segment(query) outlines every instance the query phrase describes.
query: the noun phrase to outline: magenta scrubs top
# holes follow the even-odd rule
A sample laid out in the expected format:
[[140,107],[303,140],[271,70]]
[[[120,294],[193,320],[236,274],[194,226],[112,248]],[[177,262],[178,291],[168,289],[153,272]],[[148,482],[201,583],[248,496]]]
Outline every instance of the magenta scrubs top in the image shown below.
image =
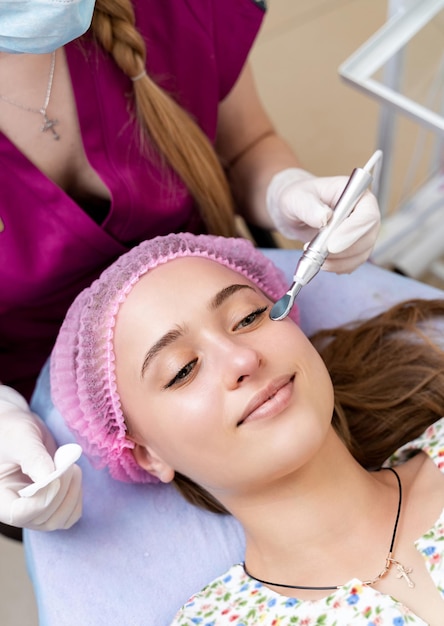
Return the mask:
[[[174,231],[200,232],[203,228],[192,200],[183,186],[169,171],[167,176],[137,150],[137,131],[128,112],[132,86],[110,57],[95,45],[88,33],[80,40],[67,45],[65,49],[73,86],[84,147],[88,160],[109,189],[111,204],[105,220],[99,224],[38,169],[0,132],[0,216],[5,228],[0,234],[0,381],[16,388],[30,398],[37,375],[50,352],[65,312],[76,295],[116,258],[141,240]],[[135,0],[137,24],[147,43],[147,72],[191,113],[213,142],[216,134],[218,103],[228,94],[239,75],[262,21],[263,3],[250,0]]]

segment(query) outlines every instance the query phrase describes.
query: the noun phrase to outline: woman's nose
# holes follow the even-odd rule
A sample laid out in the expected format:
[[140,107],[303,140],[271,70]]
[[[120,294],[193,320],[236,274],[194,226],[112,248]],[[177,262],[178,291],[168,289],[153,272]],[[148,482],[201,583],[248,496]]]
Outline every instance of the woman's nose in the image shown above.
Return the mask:
[[231,346],[227,346],[227,350],[224,356],[224,379],[226,384],[229,389],[233,389],[242,384],[245,380],[256,372],[261,365],[261,357],[258,350],[253,346],[249,346],[230,341]]

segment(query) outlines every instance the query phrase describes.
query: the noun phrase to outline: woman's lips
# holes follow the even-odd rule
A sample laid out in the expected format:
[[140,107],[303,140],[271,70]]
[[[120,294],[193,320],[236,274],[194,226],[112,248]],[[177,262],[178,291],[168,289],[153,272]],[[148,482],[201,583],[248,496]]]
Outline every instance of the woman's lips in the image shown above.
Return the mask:
[[239,426],[247,422],[273,417],[277,415],[285,409],[288,405],[292,394],[293,388],[294,374],[290,377],[286,376],[275,381],[255,395],[249,403],[241,418],[236,425]]

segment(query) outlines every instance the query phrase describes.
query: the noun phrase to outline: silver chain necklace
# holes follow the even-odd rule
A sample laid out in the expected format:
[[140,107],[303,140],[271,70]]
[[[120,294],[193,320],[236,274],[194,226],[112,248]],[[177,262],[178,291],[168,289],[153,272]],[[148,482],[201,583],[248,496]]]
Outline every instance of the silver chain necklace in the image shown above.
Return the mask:
[[1,100],[11,105],[28,112],[40,114],[43,118],[43,124],[39,130],[44,133],[48,131],[51,131],[54,140],[59,140],[60,136],[57,132],[54,127],[59,123],[57,119],[50,119],[47,114],[47,109],[50,100],[54,77],[56,54],[54,50],[51,54],[51,62],[48,81],[44,103],[40,108],[32,108],[17,102],[1,94],[0,95]]

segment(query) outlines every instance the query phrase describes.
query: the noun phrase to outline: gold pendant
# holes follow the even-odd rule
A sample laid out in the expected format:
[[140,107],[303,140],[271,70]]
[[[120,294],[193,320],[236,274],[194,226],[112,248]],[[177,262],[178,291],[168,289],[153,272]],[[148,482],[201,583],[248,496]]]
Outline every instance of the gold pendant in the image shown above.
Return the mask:
[[398,573],[396,577],[399,579],[404,579],[409,588],[414,588],[415,584],[408,575],[414,571],[409,567],[404,567],[400,562],[390,558],[389,560],[391,564],[395,565]]
[[384,569],[374,578],[370,580],[363,582],[364,585],[370,586],[374,584],[380,580],[388,573],[392,566],[396,566],[397,573],[396,577],[405,581],[409,588],[414,588],[415,584],[412,580],[409,575],[413,571],[412,568],[403,566],[400,562],[393,558],[392,557],[392,553],[390,552],[387,557]]

